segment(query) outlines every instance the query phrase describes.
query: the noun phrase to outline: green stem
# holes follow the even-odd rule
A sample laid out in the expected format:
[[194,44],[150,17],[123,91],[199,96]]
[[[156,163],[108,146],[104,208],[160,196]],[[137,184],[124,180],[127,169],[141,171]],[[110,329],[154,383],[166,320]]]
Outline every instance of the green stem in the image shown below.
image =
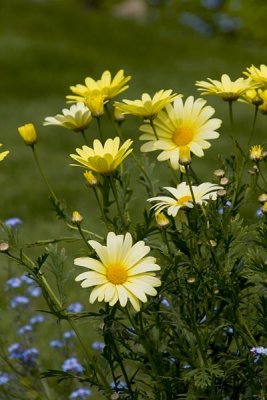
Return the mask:
[[54,199],[57,203],[58,201],[57,196],[56,196],[45,175],[40,164],[35,148],[34,144],[33,146],[31,146],[34,158],[35,161],[38,169],[47,187],[50,194]]
[[108,176],[111,189],[113,193],[114,198],[116,203],[118,212],[121,220],[122,225],[124,229],[128,229],[127,228],[124,218],[123,213],[120,206],[118,197],[116,189],[114,182],[113,177],[114,176],[110,175]]
[[255,106],[254,118],[253,119],[252,127],[251,131],[247,145],[249,147],[250,144],[254,133],[254,130],[255,126],[258,113],[258,106]]
[[85,131],[83,130],[79,131],[81,132],[83,139],[86,145],[88,145],[89,144],[87,138],[85,134]]
[[238,317],[241,323],[244,327],[246,329],[247,333],[251,340],[252,343],[256,348],[258,345],[248,326],[247,323],[240,312],[238,312]]
[[[97,239],[102,240],[103,240],[105,239],[101,236],[96,234],[95,233],[85,229],[81,228],[82,232],[94,237]],[[72,225],[72,224],[67,223],[67,225],[70,229],[74,230],[78,230],[78,228],[77,227]]]
[[158,133],[157,135],[156,129],[154,124],[153,119],[149,119],[150,124],[151,126],[156,139],[159,140]]
[[101,200],[100,200],[97,188],[94,186],[93,185],[93,190],[99,207],[101,214],[103,220],[108,231],[109,231],[109,224],[106,218],[104,210],[102,204]]
[[85,236],[80,224],[77,224],[77,227],[80,234],[87,247],[89,247],[90,251],[91,250],[91,246],[89,245],[88,241]]
[[104,139],[102,130],[101,125],[100,118],[102,117],[96,117],[98,129],[99,135],[102,143],[104,146]]

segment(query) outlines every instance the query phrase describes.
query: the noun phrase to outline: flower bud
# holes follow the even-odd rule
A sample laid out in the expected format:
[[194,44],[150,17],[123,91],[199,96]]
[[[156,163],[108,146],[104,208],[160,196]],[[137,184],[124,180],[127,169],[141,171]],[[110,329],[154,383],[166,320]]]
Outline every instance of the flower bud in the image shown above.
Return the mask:
[[220,189],[217,191],[217,195],[220,197],[224,197],[227,193],[225,189]]
[[114,117],[115,121],[119,122],[123,122],[125,120],[125,116],[122,112],[119,107],[115,106],[114,111]]
[[170,221],[164,213],[160,212],[156,214],[155,213],[156,222],[159,227],[164,228],[165,228],[169,225]]
[[214,171],[213,174],[215,176],[219,178],[220,178],[224,177],[225,173],[226,172],[222,169],[218,169]]
[[188,283],[191,284],[195,283],[196,280],[195,277],[189,277],[187,280]]
[[258,106],[262,105],[264,102],[264,100],[258,95],[256,95],[251,101],[253,105]]
[[93,117],[95,117],[99,118],[100,116],[104,115],[104,100],[105,98],[102,93],[96,90],[90,94],[90,95],[85,98],[85,103],[90,110]]
[[224,186],[228,184],[229,182],[228,178],[224,177],[220,179],[220,184]]
[[0,252],[6,252],[9,248],[9,244],[6,242],[1,242],[0,245]]
[[182,146],[180,147],[179,160],[179,164],[183,166],[187,166],[187,165],[191,164],[192,158],[191,160],[190,148],[187,146]]
[[71,219],[74,224],[80,224],[82,222],[83,218],[78,211],[73,211],[72,216],[72,218]]
[[87,182],[87,183],[90,187],[95,186],[99,183],[98,182],[97,178],[93,175],[92,171],[85,171],[87,172],[83,172],[85,173],[83,174]]
[[19,133],[23,140],[26,145],[32,146],[36,143],[37,139],[37,136],[35,128],[33,124],[32,123],[28,123],[18,128]]
[[258,200],[260,203],[264,203],[267,202],[267,194],[265,193],[263,193],[258,196]]

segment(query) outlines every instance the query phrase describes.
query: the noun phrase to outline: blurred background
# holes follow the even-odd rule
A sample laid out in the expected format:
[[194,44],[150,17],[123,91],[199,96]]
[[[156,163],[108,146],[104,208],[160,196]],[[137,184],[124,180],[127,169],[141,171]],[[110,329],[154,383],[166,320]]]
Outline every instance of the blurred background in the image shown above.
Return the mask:
[[[24,233],[29,240],[54,236],[63,229],[51,212],[46,190],[35,168],[30,149],[25,146],[17,132],[17,127],[32,121],[38,130],[39,141],[37,150],[48,177],[58,196],[66,201],[70,211],[77,209],[86,216],[90,229],[100,225],[95,216],[96,205],[85,185],[81,170],[69,166],[71,161],[69,154],[83,145],[82,138],[76,133],[57,127],[42,127],[44,118],[59,113],[66,106],[65,97],[69,92],[69,86],[84,82],[86,75],[98,80],[104,70],[109,69],[113,75],[120,69],[124,69],[126,75],[132,75],[129,89],[120,98],[137,99],[144,91],[151,94],[160,89],[172,89],[180,94],[197,96],[195,81],[210,78],[219,79],[224,72],[236,80],[248,66],[266,63],[266,40],[265,17],[267,13],[267,2],[263,0],[127,0],[120,1],[105,0],[0,0],[0,68],[1,72],[0,87],[1,96],[0,117],[0,143],[4,144],[3,150],[10,149],[10,155],[1,165],[0,183],[2,188],[1,205],[1,220],[15,216],[22,219]],[[216,107],[216,116],[224,120],[220,139],[212,143],[212,148],[206,152],[205,158],[195,162],[202,179],[210,180],[214,169],[218,167],[217,153],[228,150],[229,140],[224,138],[228,130],[227,104],[209,96],[208,103]],[[248,106],[237,104],[236,120],[239,125],[240,135],[248,135],[247,126],[251,124],[254,110]],[[125,137],[135,138],[137,152],[139,148],[138,137],[139,120],[129,116],[124,126]],[[257,142],[264,141],[266,117],[260,114],[257,126]],[[166,166],[161,164],[155,174],[157,178],[164,176],[160,183],[164,186],[169,182],[164,177]],[[89,126],[89,135],[93,138],[97,136],[96,125]],[[115,135],[108,127],[105,132],[106,137]],[[140,198],[139,193],[134,193],[134,197]]]

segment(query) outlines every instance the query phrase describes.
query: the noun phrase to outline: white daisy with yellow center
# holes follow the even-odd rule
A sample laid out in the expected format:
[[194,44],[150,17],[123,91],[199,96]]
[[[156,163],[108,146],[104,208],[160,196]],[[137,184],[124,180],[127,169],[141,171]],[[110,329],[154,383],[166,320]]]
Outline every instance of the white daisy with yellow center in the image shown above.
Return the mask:
[[153,122],[157,133],[157,139],[152,128],[149,124],[141,125],[140,130],[144,133],[140,136],[140,140],[148,142],[141,146],[141,152],[148,152],[158,150],[163,150],[156,158],[160,161],[170,160],[172,168],[176,170],[179,168],[179,159],[190,158],[190,152],[201,158],[204,154],[203,149],[207,149],[211,146],[207,140],[219,138],[219,134],[216,130],[221,126],[222,120],[215,118],[211,118],[215,111],[211,106],[205,106],[206,102],[204,99],[195,99],[191,96],[186,99],[185,104],[181,98],[175,100],[173,105],[168,104],[165,111],[161,111]]
[[82,273],[76,277],[75,281],[82,281],[81,285],[83,288],[94,287],[89,297],[89,301],[92,305],[96,300],[100,302],[104,301],[108,303],[112,306],[119,302],[122,307],[126,306],[128,299],[136,311],[140,311],[140,302],[147,303],[147,295],[152,296],[156,296],[157,292],[155,288],[161,286],[161,281],[155,276],[154,271],[160,271],[160,266],[156,264],[156,258],[147,255],[150,251],[150,247],[146,245],[144,241],[139,241],[134,244],[130,232],[123,235],[117,235],[110,231],[107,236],[107,243],[106,247],[95,241],[90,240],[89,243],[98,255],[99,260],[89,257],[82,257],[74,260],[74,264],[88,269],[88,271]]
[[58,114],[53,117],[46,117],[43,126],[54,125],[60,126],[77,132],[85,130],[89,125],[92,119],[91,113],[88,107],[81,102],[73,105],[68,109],[66,108],[62,110],[62,114]]
[[[148,199],[147,201],[152,202],[158,202],[151,207],[156,211],[156,215],[166,209],[168,215],[176,217],[180,209],[193,208],[194,204],[190,188],[185,182],[181,182],[183,183],[178,184],[176,188],[170,187],[163,187],[172,194],[173,197],[167,196],[159,196]],[[208,200],[217,200],[217,191],[224,188],[218,185],[206,182],[201,184],[197,186],[192,186],[192,190],[194,195],[194,199],[197,204],[201,205],[205,205]]]

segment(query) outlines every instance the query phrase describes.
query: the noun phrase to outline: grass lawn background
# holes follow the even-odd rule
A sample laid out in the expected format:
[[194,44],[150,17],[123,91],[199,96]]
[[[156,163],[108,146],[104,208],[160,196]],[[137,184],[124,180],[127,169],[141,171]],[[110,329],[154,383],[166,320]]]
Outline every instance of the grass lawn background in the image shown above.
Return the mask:
[[[65,105],[65,95],[69,94],[69,86],[83,82],[87,75],[96,79],[108,68],[114,75],[120,68],[133,77],[128,90],[120,98],[137,99],[144,91],[153,94],[157,90],[170,88],[179,93],[198,96],[194,82],[210,77],[218,80],[224,72],[236,80],[246,68],[252,64],[259,65],[266,62],[266,45],[240,37],[223,37],[205,38],[167,21],[150,21],[143,23],[115,19],[108,14],[97,13],[85,8],[79,1],[63,0],[38,1],[24,0],[0,0],[0,67],[1,71],[0,88],[1,95],[0,118],[0,143],[4,144],[3,150],[10,149],[10,155],[1,165],[0,183],[2,189],[0,218],[4,220],[13,216],[21,218],[24,222],[22,230],[26,242],[68,234],[66,227],[52,213],[45,188],[34,165],[30,149],[25,146],[17,132],[17,127],[32,121],[38,129],[38,139],[37,151],[49,179],[59,198],[66,200],[69,211],[77,209],[84,215],[86,227],[99,233],[103,232],[102,224],[98,218],[97,204],[85,184],[81,170],[68,166],[71,162],[69,155],[83,144],[82,136],[58,127],[42,127],[44,118],[61,112]],[[196,160],[194,166],[203,181],[211,181],[212,171],[218,167],[217,154],[229,151],[231,145],[227,134],[229,130],[227,104],[210,96],[207,103],[216,107],[216,116],[224,120],[220,138],[211,142],[212,146],[203,159]],[[238,134],[247,139],[252,121],[254,110],[248,106],[237,104],[238,114],[236,118]],[[140,120],[129,116],[124,126],[124,135],[136,139],[136,150],[140,149],[138,141]],[[162,187],[168,185],[171,175],[163,162],[156,166],[154,176]],[[143,188],[135,184],[134,195],[137,219],[142,219],[136,204],[140,204],[140,211],[146,198]],[[260,115],[257,124],[255,144],[265,141],[266,117]],[[82,245],[78,244],[69,254],[70,266]],[[97,137],[96,125],[92,123],[87,134],[91,138]],[[106,137],[115,136],[108,126],[105,132]],[[72,301],[82,301],[72,293]],[[83,298],[87,299],[87,293],[82,293]],[[137,175],[132,176],[133,185]]]

